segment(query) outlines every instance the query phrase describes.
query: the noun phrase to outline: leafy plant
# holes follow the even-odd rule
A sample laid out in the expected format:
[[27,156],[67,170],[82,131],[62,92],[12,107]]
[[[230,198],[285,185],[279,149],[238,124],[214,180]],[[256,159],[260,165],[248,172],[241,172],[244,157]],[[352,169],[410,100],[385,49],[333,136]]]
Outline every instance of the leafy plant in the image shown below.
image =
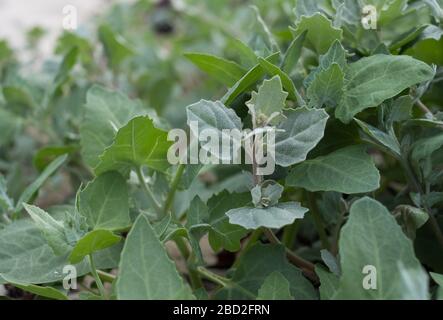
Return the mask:
[[[443,93],[442,1],[398,1],[298,0],[293,9],[287,1],[259,1],[252,7],[237,1],[186,2],[182,4],[141,0],[131,4],[116,4],[97,23],[98,27],[87,35],[65,32],[57,41],[55,56],[45,61],[53,68],[41,68],[34,74],[16,56],[6,41],[0,42],[0,285],[15,287],[41,298],[62,299],[442,299],[443,249]],[[275,133],[275,172],[261,175],[262,164],[253,156],[250,163],[233,164],[203,141],[186,141],[186,152],[196,148],[213,162],[172,163],[167,159],[174,143],[167,134],[170,129],[185,128],[190,135],[198,135],[193,123],[224,138],[227,129],[248,131],[253,152],[259,148],[261,134]],[[377,28],[365,28],[361,9],[369,3],[377,12]],[[31,51],[46,33],[40,28],[29,32],[29,44],[24,50]],[[72,266],[80,286],[66,285],[67,267]],[[95,280],[89,288],[83,280],[89,273]],[[147,30],[145,21],[153,21]]]

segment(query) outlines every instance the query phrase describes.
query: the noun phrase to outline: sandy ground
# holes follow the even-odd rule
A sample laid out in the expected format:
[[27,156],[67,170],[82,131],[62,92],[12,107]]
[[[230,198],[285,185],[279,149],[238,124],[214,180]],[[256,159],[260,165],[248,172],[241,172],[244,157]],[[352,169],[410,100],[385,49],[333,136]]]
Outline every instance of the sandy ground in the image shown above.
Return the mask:
[[72,5],[77,9],[78,27],[79,31],[86,28],[89,22],[93,16],[99,14],[108,7],[112,0],[71,0],[67,1],[55,0],[0,0],[0,39],[7,39],[11,46],[18,49],[23,47],[25,43],[25,35],[26,31],[35,26],[40,26],[47,30],[47,34],[42,42],[40,50],[44,53],[51,53],[54,41],[59,33],[63,30],[63,20],[65,16],[63,13],[63,8],[68,5]]

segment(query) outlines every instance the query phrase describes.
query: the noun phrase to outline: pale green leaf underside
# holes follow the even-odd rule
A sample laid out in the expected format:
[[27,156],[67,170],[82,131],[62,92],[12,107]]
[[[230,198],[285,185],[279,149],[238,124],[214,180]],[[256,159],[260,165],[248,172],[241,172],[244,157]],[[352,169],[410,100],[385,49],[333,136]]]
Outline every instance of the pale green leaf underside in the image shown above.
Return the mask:
[[292,224],[297,219],[302,219],[308,210],[307,208],[301,207],[299,203],[295,202],[278,203],[277,205],[266,208],[245,207],[229,210],[226,214],[229,218],[229,222],[232,224],[239,225],[247,229],[257,229],[261,227],[275,228],[278,229],[286,225]]

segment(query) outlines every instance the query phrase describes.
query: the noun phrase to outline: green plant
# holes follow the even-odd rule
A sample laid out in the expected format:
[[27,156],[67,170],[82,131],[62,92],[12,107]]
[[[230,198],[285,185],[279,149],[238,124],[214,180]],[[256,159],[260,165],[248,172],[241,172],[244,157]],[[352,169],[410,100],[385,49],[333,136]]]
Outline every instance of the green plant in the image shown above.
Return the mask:
[[[67,275],[65,267],[74,264],[79,283],[84,275],[93,275],[95,286],[80,288],[80,299],[419,299],[442,298],[443,248],[443,137],[442,92],[443,38],[441,1],[350,1],[346,0],[298,1],[293,9],[286,1],[267,1],[251,8],[237,1],[212,1],[205,6],[189,0],[182,6],[140,0],[131,5],[116,5],[98,21],[97,35],[87,37],[65,32],[57,41],[58,64],[27,76],[6,42],[0,42],[1,91],[0,96],[0,213],[0,282],[42,297],[64,300],[72,296],[62,286]],[[174,142],[168,140],[168,129],[186,127],[192,121],[223,136],[223,129],[251,129],[253,151],[259,147],[258,133],[275,131],[275,172],[262,176],[258,160],[253,156],[250,164],[170,164],[167,154]],[[377,29],[367,29],[361,21],[363,5],[372,4],[377,13]],[[179,252],[178,269],[166,250]],[[44,30],[36,29],[32,44],[44,36]],[[153,21],[150,29],[139,32],[147,21]],[[217,155],[201,143],[201,150]],[[231,259],[222,265],[222,255]]]

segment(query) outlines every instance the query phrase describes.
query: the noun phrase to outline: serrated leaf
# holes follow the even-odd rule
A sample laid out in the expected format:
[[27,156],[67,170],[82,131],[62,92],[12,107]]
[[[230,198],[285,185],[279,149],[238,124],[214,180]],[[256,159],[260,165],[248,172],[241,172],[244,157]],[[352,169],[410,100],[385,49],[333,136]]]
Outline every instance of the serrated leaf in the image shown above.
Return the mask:
[[331,21],[322,14],[320,13],[315,13],[314,15],[308,16],[302,16],[300,20],[296,27],[293,31],[295,36],[302,34],[306,29],[308,32],[306,38],[306,43],[308,47],[314,50],[319,54],[322,54],[326,52],[335,40],[341,40],[343,32],[342,30],[333,26]]
[[335,116],[343,122],[347,123],[358,113],[367,108],[376,107],[384,101],[395,96],[415,84],[431,80],[434,76],[434,69],[423,62],[419,61],[407,56],[394,56],[377,54],[373,56],[363,58],[356,62],[349,65],[346,74],[346,80],[345,93],[340,104],[336,109]]
[[160,171],[165,171],[170,165],[167,159],[167,152],[172,143],[167,140],[167,132],[159,129],[154,126],[153,120],[148,117],[140,116],[129,121],[126,125],[119,129],[113,143],[108,147],[100,157],[100,161],[95,169],[95,173],[98,175],[108,171],[126,171],[132,168],[144,165],[152,169]]
[[93,168],[97,166],[100,161],[99,157],[107,147],[111,145],[114,137],[118,130],[126,124],[134,117],[144,113],[142,106],[136,101],[131,100],[126,96],[119,92],[112,91],[99,86],[94,86],[88,90],[84,107],[84,116],[80,128],[80,139],[82,150],[82,157],[86,164]]
[[87,223],[91,229],[118,230],[124,229],[130,225],[131,221],[129,217],[129,199],[126,181],[118,172],[109,171],[96,178],[80,191],[78,198],[78,210],[81,215],[85,217]]
[[[375,200],[365,197],[353,203],[347,223],[342,229],[339,243],[342,273],[339,288],[335,298],[342,299],[401,299],[406,298],[423,299],[421,292],[415,292],[410,290],[409,284],[413,281],[417,280],[421,281],[423,271],[420,263],[415,256],[411,241],[406,237],[394,218],[384,206]],[[373,266],[376,271],[375,277],[376,289],[364,289],[363,284],[364,277],[370,275],[363,273],[363,268],[368,265]],[[402,270],[413,270],[406,279],[402,274]]]
[[258,296],[258,291],[267,277],[274,272],[279,272],[286,278],[289,283],[291,296],[297,300],[313,299],[317,299],[317,294],[309,281],[302,275],[301,271],[289,263],[286,259],[285,247],[278,245],[268,245],[257,243],[247,251],[244,254],[237,265],[232,277],[232,281],[236,284],[234,286],[220,290],[216,295],[216,299],[250,299]]
[[258,295],[257,300],[293,300],[290,291],[290,286],[288,280],[279,272],[274,272],[265,278],[263,284],[258,291]]
[[285,112],[286,119],[279,124],[278,129],[284,132],[277,131],[275,138],[275,163],[281,166],[286,167],[304,161],[309,151],[314,148],[323,136],[326,123],[329,117],[324,110],[314,109],[310,109],[305,107],[301,107],[296,109],[291,109]]
[[308,210],[309,209],[302,207],[298,202],[286,202],[284,203],[280,203],[266,208],[244,207],[229,210],[226,214],[229,218],[229,222],[232,224],[239,225],[247,229],[257,229],[261,227],[273,228],[278,229],[286,225],[292,224],[297,219],[302,219]]
[[271,76],[279,76],[283,85],[284,89],[288,92],[289,96],[292,100],[296,101],[299,106],[306,105],[303,99],[297,90],[293,82],[290,77],[277,66],[267,60],[262,58],[258,58],[259,63],[264,70]]
[[174,263],[168,256],[166,250],[158,238],[146,217],[141,214],[137,219],[127,238],[122,254],[116,286],[117,297],[122,300],[134,300],[149,299],[153,300],[194,299],[191,290],[178,273]]
[[94,253],[112,246],[121,241],[121,237],[116,235],[108,230],[93,230],[85,235],[77,242],[69,256],[69,260],[72,264],[76,264],[82,261],[85,257]]
[[245,69],[236,63],[213,55],[201,53],[186,53],[183,55],[187,58],[198,67],[205,72],[215,79],[219,81],[228,86],[232,86],[246,73]]
[[275,76],[269,80],[265,80],[262,85],[258,88],[258,92],[253,91],[251,98],[246,104],[250,110],[254,112],[256,119],[260,119],[260,117],[265,116],[263,117],[268,118],[276,113],[282,112],[285,106],[285,102],[288,95],[287,93],[283,91],[282,84],[279,76]]
[[359,146],[350,146],[336,151],[328,155],[305,161],[292,169],[286,180],[287,184],[291,186],[301,187],[313,192],[316,191],[335,191],[349,194],[370,192],[378,188],[380,181],[380,175],[371,158],[365,151],[365,147]]
[[307,96],[310,101],[310,105],[314,106],[319,108],[324,106],[329,107],[336,107],[339,103],[343,94],[344,79],[344,75],[339,65],[334,62],[329,68],[318,73],[308,88],[307,92]]

